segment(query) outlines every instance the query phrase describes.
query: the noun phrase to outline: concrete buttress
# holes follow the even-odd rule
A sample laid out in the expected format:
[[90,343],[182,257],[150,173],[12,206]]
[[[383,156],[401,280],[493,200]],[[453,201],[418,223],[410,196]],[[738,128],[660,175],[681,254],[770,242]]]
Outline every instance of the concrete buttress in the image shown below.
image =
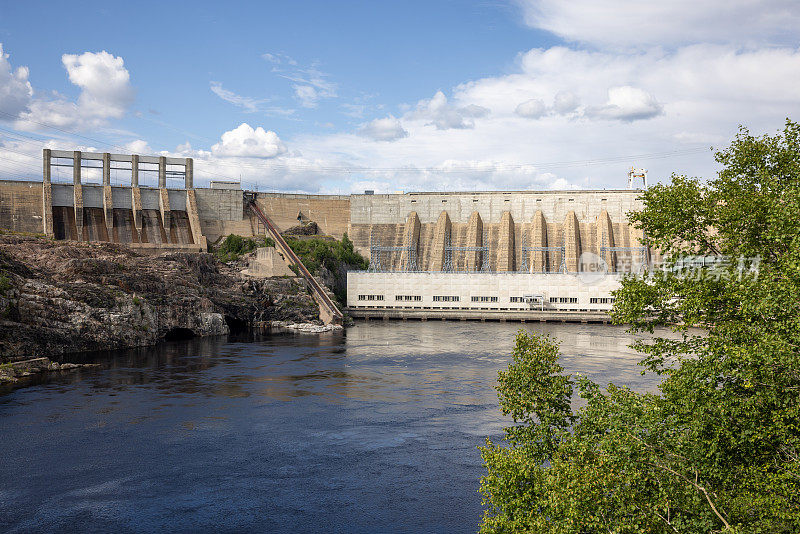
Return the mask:
[[43,226],[42,230],[45,235],[50,238],[54,238],[53,217],[52,192],[51,175],[51,149],[43,149],[43,180],[42,203],[42,218]]
[[[483,246],[483,221],[478,211],[472,211],[468,222],[466,247],[478,247]],[[475,251],[466,251],[466,271],[480,271],[482,258],[479,252]]]
[[452,229],[451,221],[447,211],[442,211],[438,219],[434,230],[433,245],[431,253],[431,260],[429,270],[436,271],[440,271],[444,270],[445,248],[448,243],[447,239]]
[[597,246],[597,255],[605,261],[608,272],[614,272],[616,269],[616,255],[613,251],[607,250],[605,251],[599,250],[603,247],[615,247],[615,241],[612,222],[607,210],[603,209],[600,213],[597,218],[596,230],[597,234],[596,240]]
[[202,233],[200,220],[198,210],[196,197],[194,189],[186,189],[186,210],[192,236],[193,243],[201,245],[205,251],[207,248],[207,238]]
[[404,229],[402,246],[406,247],[401,254],[401,269],[416,270],[420,270],[419,249],[420,223],[418,214],[413,211],[408,214]]
[[502,272],[509,272],[515,270],[515,235],[513,217],[509,211],[505,211],[502,215],[500,224],[500,228],[498,242],[498,254],[497,271]]
[[84,220],[83,200],[81,180],[81,151],[73,151],[73,202],[75,218],[76,234],[78,242],[84,240],[83,224]]
[[102,180],[103,188],[103,207],[105,223],[109,237],[113,242],[113,203],[110,176],[111,164],[110,153],[103,153],[103,176]]
[[[531,234],[531,242],[529,246],[534,247],[548,247],[547,230],[547,224],[542,211],[537,209],[533,219]],[[531,268],[531,272],[546,272],[553,269],[553,266],[547,264],[549,255],[546,251],[531,251],[530,264]]]
[[569,211],[565,219],[563,228],[564,236],[565,256],[566,268],[568,272],[579,272],[580,265],[581,247],[580,228],[575,211]]

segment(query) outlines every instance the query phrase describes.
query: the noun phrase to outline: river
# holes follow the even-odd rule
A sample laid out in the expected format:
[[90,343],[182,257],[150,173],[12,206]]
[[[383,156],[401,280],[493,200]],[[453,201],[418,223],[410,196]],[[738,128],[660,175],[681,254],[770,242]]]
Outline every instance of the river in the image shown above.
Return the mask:
[[448,322],[362,322],[340,334],[276,334],[247,339],[232,337],[169,342],[154,348],[84,356],[105,361],[100,369],[85,368],[0,395],[0,531],[226,532],[476,532],[482,515],[479,479],[484,472],[477,447],[488,437],[498,440],[507,421],[501,416],[494,387],[498,370],[506,368],[517,328],[548,333],[561,341],[563,367],[605,384],[611,381],[641,391],[654,389],[658,378],[640,375],[639,356],[626,346],[632,341],[623,328],[599,325]]

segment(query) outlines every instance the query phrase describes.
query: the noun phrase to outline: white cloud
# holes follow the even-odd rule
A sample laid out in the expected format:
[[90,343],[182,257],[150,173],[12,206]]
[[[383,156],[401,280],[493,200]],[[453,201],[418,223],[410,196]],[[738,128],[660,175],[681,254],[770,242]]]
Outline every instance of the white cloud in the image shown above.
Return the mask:
[[30,102],[29,110],[21,113],[15,126],[25,130],[38,130],[44,125],[52,125],[63,128],[78,129],[94,128],[106,125],[109,119],[120,119],[132,103],[135,95],[130,82],[130,76],[121,57],[117,57],[105,51],[96,53],[86,52],[80,55],[63,54],[62,62],[67,71],[70,82],[82,89],[76,103],[55,92],[50,98],[37,98]]
[[548,113],[547,107],[541,99],[530,99],[521,103],[516,107],[515,112],[519,116],[533,119],[537,119],[542,117]]
[[[436,96],[399,118],[408,137],[397,143],[366,142],[363,137],[340,133],[307,134],[294,137],[291,144],[308,157],[321,160],[334,155],[346,157],[349,165],[380,170],[336,174],[343,180],[393,184],[390,190],[520,189],[617,188],[626,186],[626,169],[635,164],[649,169],[651,182],[668,178],[673,171],[712,178],[718,167],[707,147],[730,141],[741,123],[758,133],[781,129],[785,117],[800,117],[800,49],[789,48],[740,49],[734,46],[705,44],[682,47],[672,51],[657,49],[632,52],[576,50],[563,47],[531,50],[520,55],[517,71],[505,75],[474,80],[455,87],[449,100]],[[434,128],[431,110],[446,108],[461,109],[472,105],[491,110],[491,115],[474,122],[474,128]],[[531,115],[538,115],[537,121],[525,116],[527,105]]]
[[[278,74],[282,77],[293,82],[292,87],[294,95],[302,107],[311,108],[316,108],[320,100],[337,97],[337,85],[327,79],[328,75],[324,73],[312,66],[308,68],[294,68],[287,74]],[[276,67],[272,70],[276,72],[281,72],[280,68]],[[296,65],[296,62],[289,64]]]
[[553,108],[556,113],[561,114],[567,114],[576,110],[580,103],[579,99],[575,94],[570,91],[566,91],[562,90],[557,93],[554,98]]
[[344,103],[339,106],[343,109],[342,113],[350,117],[361,119],[364,117],[367,110],[367,105],[363,104],[358,104]]
[[240,157],[273,158],[287,152],[286,147],[274,131],[265,131],[261,126],[254,129],[245,122],[236,128],[222,134],[220,142],[212,146],[212,155],[226,157]]
[[328,80],[328,75],[317,68],[316,64],[306,68],[300,67],[297,61],[288,55],[281,53],[264,53],[261,57],[273,65],[272,70],[280,76],[292,82],[293,95],[302,107],[312,109],[317,107],[320,100],[337,97],[337,84]]
[[692,0],[670,0],[658,2],[644,2],[637,0],[607,0],[600,2],[593,0],[517,0],[522,7],[526,22],[529,26],[546,30],[567,40],[596,44],[602,46],[665,46],[695,43],[755,43],[784,44],[795,42],[800,21],[800,5],[794,0],[706,0],[699,2]]
[[96,53],[86,52],[80,55],[66,54],[62,55],[62,62],[67,70],[70,81],[82,89],[78,102],[82,111],[91,115],[102,118],[121,118],[134,98],[134,91],[130,84],[130,76],[121,57],[117,57],[105,51]]
[[295,85],[293,86],[295,98],[300,102],[301,106],[308,108],[315,108],[318,104],[320,96],[318,92],[313,86],[307,85]]
[[184,142],[186,143],[180,144],[176,147],[176,152],[181,155],[185,155],[186,157],[190,157],[193,152],[192,146],[189,141]]
[[374,120],[361,126],[358,132],[359,135],[376,141],[395,141],[402,138],[408,137],[408,131],[404,129],[399,119],[391,115],[386,117]]
[[[33,90],[28,80],[29,72],[27,67],[18,67],[15,71],[8,60],[9,55],[4,52],[2,43],[0,43],[0,111],[14,118],[26,109],[33,94]],[[3,115],[0,119],[5,120],[10,118]]]
[[256,99],[249,97],[239,95],[232,91],[225,89],[220,82],[214,81],[210,81],[210,90],[223,100],[243,109],[247,112],[253,113],[259,111],[259,107],[264,103],[269,101],[265,99]]
[[[758,134],[779,130],[785,117],[800,118],[800,49],[797,35],[786,31],[797,22],[794,4],[766,0],[758,10],[742,0],[732,0],[729,13],[718,1],[681,10],[682,1],[658,4],[612,0],[599,8],[585,0],[571,4],[532,0],[525,3],[528,15],[541,7],[532,25],[552,31],[569,41],[581,41],[581,46],[558,46],[519,53],[516,66],[504,75],[473,79],[403,109],[402,116],[387,115],[380,105],[353,100],[353,107],[336,106],[366,120],[356,132],[333,132],[319,128],[292,136],[290,153],[275,133],[243,126],[226,133],[209,151],[181,145],[177,152],[196,157],[195,176],[242,176],[273,189],[312,192],[423,190],[618,188],[626,185],[625,171],[632,165],[649,168],[651,181],[668,178],[673,171],[712,178],[718,167],[707,147],[727,144],[742,123]],[[299,67],[290,57],[274,53],[264,57],[274,71],[287,79],[297,101],[311,107],[336,96],[337,88],[323,72]],[[68,120],[80,104],[53,98],[35,99],[32,105],[49,105]]]
[[412,119],[425,121],[429,125],[434,125],[438,130],[459,129],[472,129],[475,124],[474,119],[488,116],[489,109],[473,104],[461,107],[451,105],[442,91],[437,91],[430,100],[423,100],[418,103],[415,111],[411,112],[408,117]]
[[295,113],[294,109],[265,105],[271,100],[267,99],[257,99],[250,97],[239,95],[234,92],[224,88],[220,82],[210,81],[210,90],[223,100],[243,109],[246,113],[253,113],[258,112],[270,116],[278,116],[289,117]]
[[580,189],[580,187],[567,181],[566,179],[562,178],[556,178],[549,184],[548,188],[551,190],[573,190]]
[[141,154],[145,155],[152,154],[155,152],[149,145],[146,140],[136,139],[125,144],[124,147],[126,151],[132,154]]
[[282,53],[264,53],[261,57],[265,60],[273,64],[278,65],[285,64],[293,66],[297,66],[297,62],[294,59],[287,55]]
[[630,86],[613,87],[608,90],[608,100],[602,107],[587,110],[588,115],[608,119],[626,121],[632,121],[652,118],[663,113],[663,107],[649,92]]

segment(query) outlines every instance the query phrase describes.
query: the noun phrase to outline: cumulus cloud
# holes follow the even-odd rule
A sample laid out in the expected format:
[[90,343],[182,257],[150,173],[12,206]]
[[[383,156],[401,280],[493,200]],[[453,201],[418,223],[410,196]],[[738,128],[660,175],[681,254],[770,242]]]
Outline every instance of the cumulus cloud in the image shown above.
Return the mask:
[[28,80],[29,72],[27,67],[18,67],[15,71],[12,67],[9,61],[9,55],[4,52],[2,43],[0,43],[0,111],[7,115],[0,118],[3,119],[13,118],[19,115],[22,111],[26,109],[33,94],[33,90]]
[[16,126],[21,129],[36,130],[43,125],[52,125],[64,128],[86,129],[105,125],[109,119],[118,119],[122,117],[133,102],[135,93],[130,83],[130,76],[121,57],[117,57],[105,51],[95,53],[87,52],[80,55],[66,54],[62,55],[62,63],[67,71],[69,80],[81,89],[78,99],[74,102],[57,93],[49,98],[38,98],[31,101],[28,111],[20,113]]
[[136,139],[125,144],[124,147],[127,152],[134,154],[145,154],[143,155],[152,154],[155,152],[149,145],[146,140]]
[[488,117],[489,109],[473,104],[461,107],[450,104],[442,91],[437,91],[431,99],[420,101],[417,105],[416,110],[409,114],[409,118],[426,121],[426,125],[434,125],[438,130],[459,129],[472,129],[475,125],[474,119]]
[[102,118],[121,118],[134,98],[134,91],[130,84],[130,76],[121,57],[117,57],[105,51],[96,53],[86,52],[80,55],[66,54],[62,55],[62,62],[68,73],[69,80],[74,84],[82,89],[78,102],[80,108],[87,113]]
[[702,42],[711,43],[755,43],[786,44],[795,42],[797,29],[800,25],[800,4],[793,0],[706,0],[702,2],[691,0],[671,0],[663,2],[642,2],[635,0],[607,0],[603,2],[592,0],[517,0],[522,7],[526,22],[529,26],[546,30],[568,40],[607,46],[622,46],[679,45]]
[[772,132],[781,127],[785,117],[800,117],[800,50],[792,48],[743,49],[732,45],[704,44],[678,48],[618,52],[557,47],[531,50],[519,56],[517,69],[506,75],[473,80],[455,87],[449,100],[437,96],[433,99],[457,110],[472,105],[491,110],[491,115],[474,122],[474,128],[434,128],[428,100],[399,118],[409,138],[398,143],[368,143],[354,135],[332,133],[299,135],[291,143],[306,155],[322,159],[332,154],[349,156],[352,165],[401,169],[368,173],[368,181],[392,184],[392,189],[528,189],[609,188],[626,187],[626,169],[633,165],[649,168],[651,181],[668,178],[673,171],[713,178],[718,167],[707,147],[728,142],[743,123],[756,132]]
[[632,121],[652,118],[663,113],[663,106],[649,93],[641,89],[629,86],[621,86],[608,89],[608,100],[603,106],[587,110],[588,115],[611,120]]
[[567,114],[576,110],[580,103],[579,99],[575,94],[570,91],[559,91],[554,98],[553,108],[556,113],[561,114]]
[[236,128],[222,134],[220,142],[213,145],[211,149],[213,155],[224,157],[239,157],[274,158],[287,152],[287,148],[274,131],[266,131],[260,126],[254,129],[245,122]]
[[[727,144],[742,123],[758,134],[780,129],[786,116],[800,118],[800,42],[793,28],[798,26],[794,3],[766,0],[758,5],[736,0],[685,7],[683,0],[659,4],[612,0],[598,7],[588,0],[565,3],[552,0],[519,0],[525,7],[529,24],[581,44],[529,50],[518,55],[516,67],[504,75],[472,79],[404,109],[403,116],[388,115],[377,106],[348,109],[357,116],[384,117],[361,125],[356,133],[316,129],[292,136],[290,154],[274,132],[234,129],[209,151],[179,147],[196,157],[195,176],[226,175],[265,182],[271,189],[334,193],[353,189],[400,190],[551,189],[625,187],[627,169],[632,165],[647,167],[654,182],[676,172],[712,178],[718,169],[707,146]],[[288,79],[295,100],[312,108],[336,94],[337,87],[315,69],[303,69],[287,56],[274,53],[264,57],[273,71]],[[68,121],[80,103],[66,100],[34,98],[31,105],[49,105]]]
[[391,115],[387,116],[388,117],[376,119],[361,126],[357,132],[361,136],[377,141],[395,141],[409,136],[408,131],[404,129],[399,119]]
[[547,114],[548,111],[547,107],[541,99],[530,99],[521,103],[516,107],[515,112],[518,116],[534,119],[540,118]]

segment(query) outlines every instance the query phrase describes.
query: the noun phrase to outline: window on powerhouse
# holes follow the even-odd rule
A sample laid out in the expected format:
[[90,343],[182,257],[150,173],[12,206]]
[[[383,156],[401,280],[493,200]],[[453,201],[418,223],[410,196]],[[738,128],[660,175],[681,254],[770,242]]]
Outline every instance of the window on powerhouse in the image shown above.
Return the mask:
[[384,295],[358,295],[358,300],[361,301],[383,301],[384,299]]
[[418,295],[396,295],[395,298],[396,301],[420,301],[422,300],[422,296]]
[[578,302],[578,298],[576,297],[550,297],[549,301],[551,302],[549,303],[573,303],[573,304]]
[[472,302],[498,302],[498,297],[494,296],[472,296],[471,299]]
[[458,296],[433,296],[433,301],[436,302],[458,302],[460,301],[460,297]]
[[609,297],[593,297],[595,298],[590,298],[590,303],[593,304],[613,304],[615,300],[616,299]]

